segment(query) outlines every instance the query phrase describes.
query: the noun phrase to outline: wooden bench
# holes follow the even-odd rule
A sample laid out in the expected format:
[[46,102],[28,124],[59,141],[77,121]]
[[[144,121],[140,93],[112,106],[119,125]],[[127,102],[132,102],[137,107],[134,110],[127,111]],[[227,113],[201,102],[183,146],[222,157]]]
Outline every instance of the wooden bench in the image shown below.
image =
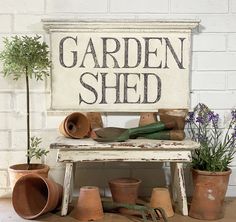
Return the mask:
[[57,160],[58,162],[62,162],[66,164],[62,207],[61,214],[63,216],[67,215],[69,201],[70,199],[70,193],[72,186],[72,180],[74,163],[79,162],[90,162],[97,161],[95,162],[116,161],[125,161],[129,162],[133,161],[138,162],[171,162],[172,186],[173,200],[176,201],[178,210],[184,215],[188,215],[187,201],[186,196],[185,184],[183,168],[183,163],[191,162],[192,158],[191,151],[200,147],[197,143],[190,140],[178,141],[164,141],[143,139],[129,140],[125,142],[99,143],[90,139],[84,139],[78,140],[59,137],[50,146],[51,149],[58,149]]

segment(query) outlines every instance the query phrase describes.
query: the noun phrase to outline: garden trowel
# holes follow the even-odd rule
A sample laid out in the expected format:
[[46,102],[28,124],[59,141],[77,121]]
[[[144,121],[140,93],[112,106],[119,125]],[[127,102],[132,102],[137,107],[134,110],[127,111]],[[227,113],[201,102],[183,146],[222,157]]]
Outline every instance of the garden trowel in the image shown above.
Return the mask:
[[119,142],[124,141],[130,138],[135,138],[140,134],[144,135],[145,134],[157,132],[168,129],[172,129],[176,123],[172,122],[167,123],[157,122],[159,123],[154,123],[140,127],[131,128],[127,129],[128,128],[109,127],[96,129],[92,131],[91,136],[93,139],[99,142]]

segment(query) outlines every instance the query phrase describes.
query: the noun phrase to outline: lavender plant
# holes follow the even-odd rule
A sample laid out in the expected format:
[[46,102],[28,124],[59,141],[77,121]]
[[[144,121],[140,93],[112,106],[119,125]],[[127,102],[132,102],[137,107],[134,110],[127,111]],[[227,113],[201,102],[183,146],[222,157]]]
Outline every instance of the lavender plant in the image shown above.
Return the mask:
[[216,172],[220,172],[228,170],[230,164],[234,158],[236,141],[236,110],[231,110],[231,119],[226,130],[219,127],[219,115],[208,108],[205,104],[200,103],[194,108],[193,112],[189,112],[189,114],[186,120],[187,124],[187,129],[190,136],[192,140],[200,143],[200,149],[195,149],[193,156],[192,167],[195,169]]

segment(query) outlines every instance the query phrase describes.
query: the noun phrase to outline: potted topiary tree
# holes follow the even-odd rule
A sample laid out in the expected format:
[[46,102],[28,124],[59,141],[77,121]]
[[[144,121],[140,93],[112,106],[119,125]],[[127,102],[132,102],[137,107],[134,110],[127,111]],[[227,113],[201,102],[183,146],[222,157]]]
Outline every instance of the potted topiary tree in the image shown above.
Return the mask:
[[219,127],[219,114],[212,111],[204,104],[200,103],[194,108],[193,112],[190,112],[187,119],[187,125],[189,134],[193,140],[200,143],[200,149],[195,150],[193,154],[192,170],[194,189],[189,215],[195,218],[200,219],[213,220],[223,218],[223,204],[228,185],[229,178],[231,173],[229,166],[233,159],[236,151],[235,149],[236,141],[236,110],[231,110],[231,120],[229,121],[229,125],[226,131]]
[[14,80],[18,80],[22,77],[25,78],[26,84],[26,98],[27,120],[26,124],[27,132],[27,164],[20,164],[14,165],[9,167],[10,179],[11,187],[13,187],[17,179],[26,174],[32,172],[41,174],[43,176],[47,177],[49,169],[48,165],[40,164],[32,164],[30,160],[34,157],[38,158],[38,159],[47,154],[46,150],[39,148],[41,142],[40,138],[30,136],[31,132],[30,127],[30,107],[29,84],[29,80],[34,78],[38,81],[43,79],[43,77],[47,77],[49,74],[50,61],[48,57],[49,53],[47,44],[40,41],[40,36],[31,37],[27,36],[15,36],[10,39],[8,38],[4,38],[4,44],[5,48],[0,54],[0,59],[3,63],[3,72],[5,77],[12,76]]

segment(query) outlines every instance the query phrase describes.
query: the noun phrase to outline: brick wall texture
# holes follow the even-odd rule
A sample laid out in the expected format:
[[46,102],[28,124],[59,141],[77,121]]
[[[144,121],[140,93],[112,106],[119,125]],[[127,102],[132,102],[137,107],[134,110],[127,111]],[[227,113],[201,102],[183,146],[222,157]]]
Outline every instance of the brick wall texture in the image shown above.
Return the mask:
[[[191,82],[191,107],[195,106],[199,102],[207,103],[211,108],[220,113],[223,118],[229,114],[230,109],[236,106],[236,0],[230,0],[103,0],[50,0],[0,0],[0,51],[3,47],[2,37],[18,34],[19,35],[26,34],[30,35],[37,34],[41,35],[48,41],[48,37],[42,28],[41,18],[80,18],[85,19],[89,18],[142,19],[201,19],[201,25],[193,37],[193,48]],[[16,82],[10,79],[5,79],[0,74],[0,198],[10,195],[9,178],[7,171],[8,165],[26,162],[25,151],[26,142],[25,105],[25,86],[23,80]],[[143,164],[137,163],[85,163],[76,165],[79,169],[75,179],[77,189],[82,185],[98,185],[107,195],[107,181],[112,178],[123,176],[133,176],[142,179],[143,183],[140,192],[144,195],[149,195],[152,187],[168,184],[168,166],[156,163]],[[32,121],[32,134],[43,137],[43,146],[48,150],[50,142],[59,134],[57,128],[64,117],[62,114],[47,112],[50,89],[47,83],[31,81]],[[125,114],[122,116],[108,113],[103,115],[105,126],[133,126],[138,123],[138,115]],[[51,166],[50,176],[59,182],[63,183],[64,166],[55,162],[56,156],[55,151],[51,151],[45,161]],[[236,196],[236,159],[232,164],[232,172],[227,196]],[[189,174],[187,174],[187,184],[191,183]],[[189,184],[188,191],[192,190]],[[0,64],[0,73],[2,68]]]

